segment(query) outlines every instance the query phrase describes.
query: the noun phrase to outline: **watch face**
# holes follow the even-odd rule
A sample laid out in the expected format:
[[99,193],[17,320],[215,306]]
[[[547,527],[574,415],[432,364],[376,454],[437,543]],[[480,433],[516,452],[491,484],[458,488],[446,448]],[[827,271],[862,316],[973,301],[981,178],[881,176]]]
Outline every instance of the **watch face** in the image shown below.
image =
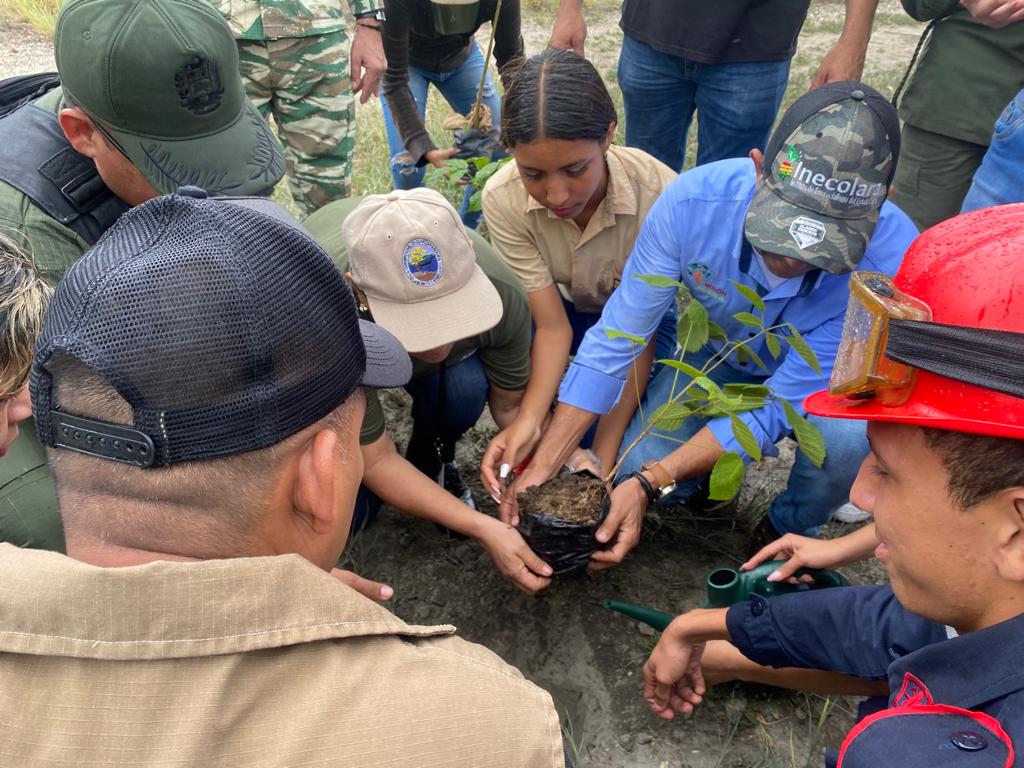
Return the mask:
[[664,499],[674,493],[677,487],[676,483],[671,483],[671,484],[659,490],[659,499]]

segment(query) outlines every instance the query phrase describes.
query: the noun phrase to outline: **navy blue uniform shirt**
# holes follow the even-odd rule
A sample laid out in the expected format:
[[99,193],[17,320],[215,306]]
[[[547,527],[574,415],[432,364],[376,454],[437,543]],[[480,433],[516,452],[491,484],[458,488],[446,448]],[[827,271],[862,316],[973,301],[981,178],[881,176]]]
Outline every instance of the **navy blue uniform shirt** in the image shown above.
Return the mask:
[[1017,757],[1015,745],[1024,750],[1024,615],[967,635],[949,638],[945,627],[910,613],[898,602],[890,587],[851,587],[799,593],[766,600],[758,596],[728,609],[727,624],[731,640],[745,656],[762,665],[822,669],[873,679],[889,679],[889,708],[861,720],[846,737],[837,758],[828,763],[843,768],[946,768],[995,768],[1024,767],[1024,757]]

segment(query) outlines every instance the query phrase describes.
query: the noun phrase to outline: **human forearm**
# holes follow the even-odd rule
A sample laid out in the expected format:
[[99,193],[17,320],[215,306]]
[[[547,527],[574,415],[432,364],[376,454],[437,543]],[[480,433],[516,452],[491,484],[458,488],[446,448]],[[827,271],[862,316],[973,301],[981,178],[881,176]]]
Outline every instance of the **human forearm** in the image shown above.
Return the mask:
[[523,390],[508,390],[491,385],[489,392],[488,405],[492,416],[499,429],[505,429],[518,417],[524,397]]
[[539,423],[547,416],[554,401],[569,357],[572,339],[572,331],[567,322],[562,326],[551,328],[538,327],[531,347],[531,375],[519,409],[523,415]]
[[363,446],[364,466],[363,483],[384,502],[402,512],[437,523],[475,539],[479,538],[484,516],[462,503],[425,475],[398,453],[389,436],[385,434],[369,446]]
[[774,668],[760,665],[747,658],[731,643],[723,640],[713,640],[708,642],[701,658],[703,676],[709,686],[735,681],[754,683],[799,691],[838,695],[865,696],[887,695],[888,686],[887,682],[862,678],[829,671],[794,668]]
[[[685,443],[669,453],[660,462],[667,472],[677,481],[698,477],[709,473],[718,459],[725,451],[711,430],[705,426]],[[630,446],[623,446],[623,452]]]
[[844,23],[839,42],[845,42],[863,47],[866,47],[870,39],[873,23],[879,0],[846,0]]

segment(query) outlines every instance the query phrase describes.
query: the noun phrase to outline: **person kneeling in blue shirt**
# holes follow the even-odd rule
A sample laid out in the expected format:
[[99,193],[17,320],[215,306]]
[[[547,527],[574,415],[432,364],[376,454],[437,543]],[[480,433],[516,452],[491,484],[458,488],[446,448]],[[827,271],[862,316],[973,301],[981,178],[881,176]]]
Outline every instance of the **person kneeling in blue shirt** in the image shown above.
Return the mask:
[[[872,88],[853,81],[831,84],[804,95],[789,108],[763,154],[753,149],[747,158],[720,161],[691,170],[668,186],[647,216],[618,287],[603,310],[601,320],[587,334],[561,386],[556,412],[529,466],[503,496],[502,515],[515,520],[515,494],[554,475],[597,414],[605,413],[618,401],[634,353],[630,341],[605,334],[612,329],[649,339],[676,296],[675,288],[654,286],[636,277],[651,274],[681,280],[732,340],[756,336],[733,315],[751,310],[751,303],[731,283],[746,285],[764,299],[766,327],[787,322],[797,329],[817,356],[821,370],[817,373],[795,352],[771,357],[761,336],[751,342],[757,358],[742,360],[732,356],[708,374],[716,382],[764,383],[799,410],[805,397],[826,385],[834,361],[849,297],[850,272],[857,268],[893,275],[917,231],[907,216],[885,199],[899,153],[898,119],[892,106]],[[614,545],[592,555],[592,569],[617,565],[638,541],[645,510],[652,500],[679,501],[690,496],[724,451],[741,451],[727,417],[708,420],[689,418],[674,433],[656,432],[640,440],[621,465],[609,515],[595,536]],[[772,504],[762,535],[770,540],[787,531],[814,533],[846,499],[860,462],[869,452],[863,425],[841,425],[814,419],[825,440],[827,456],[822,470],[798,456],[785,492]],[[781,403],[774,402],[740,416],[768,455],[790,430]],[[641,413],[651,413],[669,398],[678,371],[665,366],[649,384]],[[723,342],[712,340],[685,361],[699,368],[722,348]],[[638,414],[621,443],[628,447],[645,426]],[[686,384],[680,373],[676,391]]]
[[806,410],[824,417],[866,421],[872,452],[863,462],[851,493],[852,501],[875,516],[876,556],[884,565],[892,585],[827,589],[765,599],[758,596],[727,609],[690,611],[669,624],[644,668],[644,695],[654,712],[667,720],[700,704],[706,687],[701,663],[706,643],[728,639],[750,662],[778,669],[776,683],[793,684],[793,668],[818,670],[889,682],[888,708],[862,719],[825,763],[850,768],[898,765],[904,768],[964,765],[1010,767],[1024,765],[1024,462],[1024,317],[1018,305],[1024,278],[1024,203],[964,214],[931,228],[913,244],[893,281],[875,273],[861,275],[829,388],[808,398]]

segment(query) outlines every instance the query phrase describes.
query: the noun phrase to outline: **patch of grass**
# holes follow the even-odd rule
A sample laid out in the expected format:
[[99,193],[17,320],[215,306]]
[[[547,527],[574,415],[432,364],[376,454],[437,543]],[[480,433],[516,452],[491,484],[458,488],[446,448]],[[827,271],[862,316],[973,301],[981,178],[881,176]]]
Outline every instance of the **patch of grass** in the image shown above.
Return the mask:
[[55,27],[58,13],[61,6],[61,0],[6,0],[4,14],[16,19],[23,20],[40,32],[46,35],[51,35]]

